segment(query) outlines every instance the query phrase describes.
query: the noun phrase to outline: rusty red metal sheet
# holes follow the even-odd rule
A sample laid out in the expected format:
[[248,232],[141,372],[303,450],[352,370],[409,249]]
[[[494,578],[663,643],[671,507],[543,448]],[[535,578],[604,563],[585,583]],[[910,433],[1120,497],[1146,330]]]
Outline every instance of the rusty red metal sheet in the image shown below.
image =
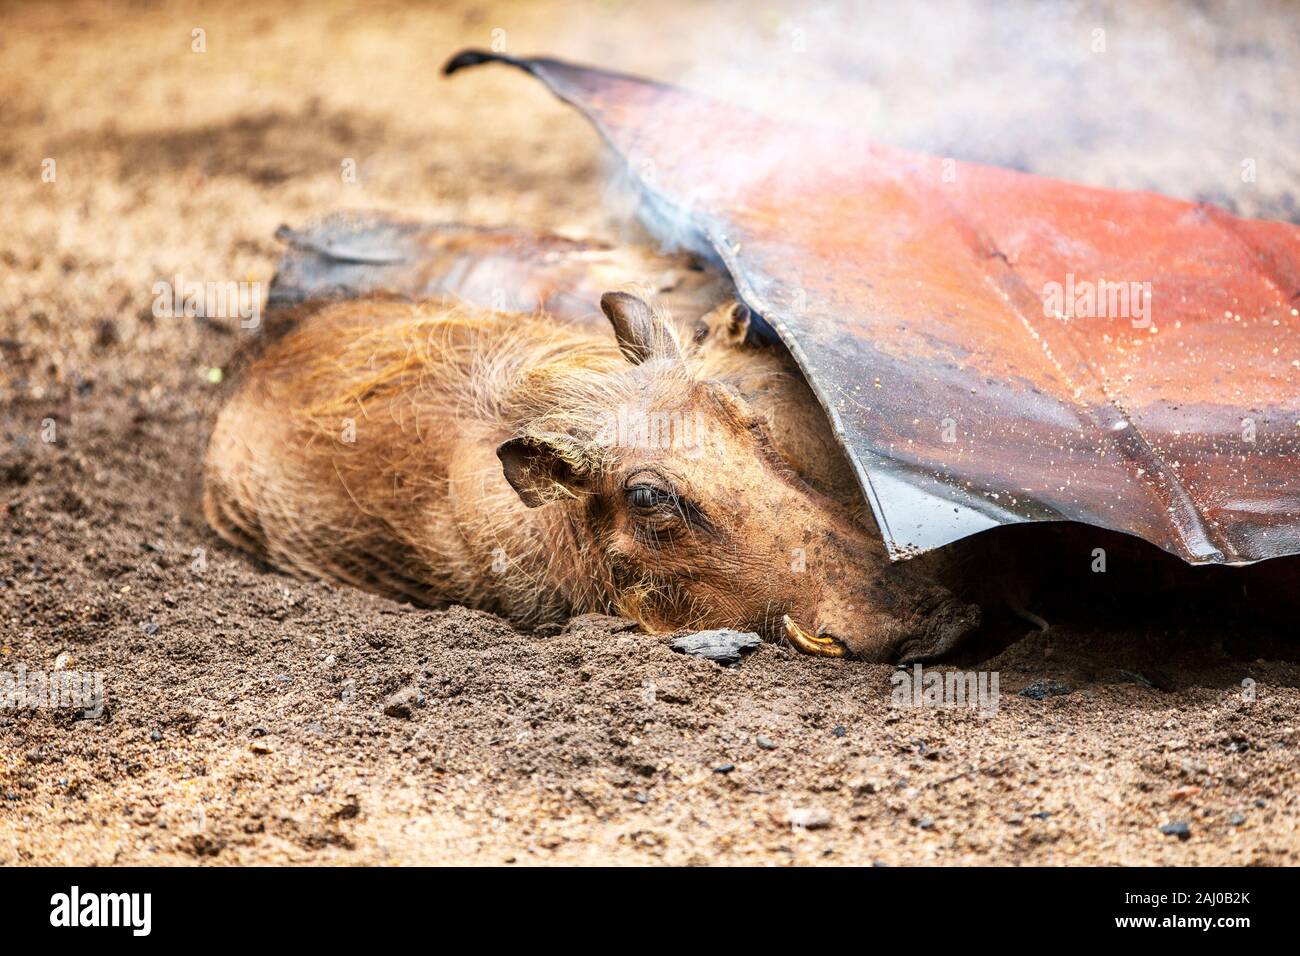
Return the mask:
[[520,59],[467,50],[447,64],[447,72],[494,60],[525,69],[586,117],[620,156],[644,198],[650,228],[722,263],[745,301],[792,351],[835,426],[894,557],[904,557],[1000,524],[1066,519],[1137,535],[1193,563],[1243,563],[1300,552],[1300,230],[1288,223],[1238,219],[1215,207],[1155,195],[1099,189],[896,149],[867,141],[852,129],[783,123],[671,86],[546,59]]

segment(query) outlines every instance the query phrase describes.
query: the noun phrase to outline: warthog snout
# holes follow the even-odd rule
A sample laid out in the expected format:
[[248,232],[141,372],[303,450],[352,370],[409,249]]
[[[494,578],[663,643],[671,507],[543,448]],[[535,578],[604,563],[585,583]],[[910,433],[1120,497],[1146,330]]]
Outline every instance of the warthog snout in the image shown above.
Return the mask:
[[[860,530],[847,536],[842,529],[832,539],[837,547],[828,567],[791,604],[781,623],[784,636],[799,649],[823,656],[847,656],[870,660],[928,660],[947,653],[980,624],[980,607],[966,604],[906,565],[892,564],[874,535]],[[827,519],[836,520],[833,504],[824,507]]]

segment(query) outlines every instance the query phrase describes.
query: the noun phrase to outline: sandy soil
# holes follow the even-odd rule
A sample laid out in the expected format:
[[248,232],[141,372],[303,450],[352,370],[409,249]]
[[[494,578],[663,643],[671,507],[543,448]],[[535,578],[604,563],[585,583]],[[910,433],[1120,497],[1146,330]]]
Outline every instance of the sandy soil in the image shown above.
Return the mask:
[[[608,238],[628,235],[607,192],[596,136],[526,78],[500,69],[443,82],[435,73],[445,54],[506,29],[510,50],[549,52],[714,86],[699,65],[789,30],[781,11],[764,11],[730,34],[679,3],[654,4],[654,37],[635,5],[327,5],[296,13],[276,2],[185,7],[90,3],[6,6],[0,14],[0,95],[6,122],[0,163],[0,667],[103,672],[108,709],[96,720],[66,710],[0,711],[0,863],[966,863],[1300,863],[1297,755],[1300,685],[1293,617],[1278,616],[1267,591],[1243,594],[1230,577],[1210,612],[1178,590],[1145,591],[1143,554],[1111,570],[1129,589],[1118,604],[1063,592],[1035,607],[1053,619],[1046,634],[1006,621],[960,665],[1000,674],[998,715],[891,707],[891,667],[812,660],[769,644],[732,670],[671,652],[668,638],[629,632],[609,620],[577,620],[561,634],[528,634],[472,610],[425,611],[271,572],[217,540],[197,511],[199,462],[225,384],[213,381],[245,341],[235,322],[155,318],[152,285],[173,279],[269,281],[278,252],[273,229],[336,208],[376,207],[432,219],[509,224]],[[1082,108],[1060,123],[1031,121],[1062,82],[1018,86],[991,114],[1005,119],[996,137],[966,107],[989,102],[962,86],[944,112],[902,109],[935,85],[935,58],[965,70],[972,62],[933,48],[909,94],[889,77],[912,62],[897,50],[873,73],[870,97],[893,118],[862,120],[910,145],[970,141],[972,155],[1093,181],[1214,197],[1243,211],[1294,218],[1294,74],[1267,4],[1224,43],[1198,12],[1172,41],[1192,49],[1210,91],[1231,76],[1291,107],[1271,111],[1246,93],[1205,95],[1192,115],[1164,125],[1167,159],[1134,161],[1079,141],[1112,142]],[[1088,22],[1054,55],[1068,69],[1088,50]],[[1258,156],[1261,180],[1244,187],[1236,174],[1240,156]],[[1039,700],[1016,692],[1049,680],[1069,691]],[[1126,16],[1110,11],[1111,43],[1124,49]],[[780,71],[765,71],[745,91],[780,86]],[[1147,87],[1159,90],[1168,70],[1151,58]],[[406,689],[421,703],[404,713],[389,700]],[[1188,823],[1186,840],[1159,830],[1174,821]],[[346,159],[357,160],[358,183],[339,176]],[[1123,120],[1142,130],[1143,109],[1135,103]],[[199,27],[208,52],[190,50]]]

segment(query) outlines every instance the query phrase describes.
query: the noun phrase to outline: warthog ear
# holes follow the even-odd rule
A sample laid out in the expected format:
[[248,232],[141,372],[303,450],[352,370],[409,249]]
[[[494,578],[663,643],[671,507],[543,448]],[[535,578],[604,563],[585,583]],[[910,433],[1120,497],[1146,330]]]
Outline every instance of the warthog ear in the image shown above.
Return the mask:
[[739,346],[745,342],[751,325],[751,313],[748,307],[735,299],[720,305],[702,317],[701,322],[704,328],[703,340],[711,340],[731,346]]
[[556,501],[572,499],[590,490],[590,468],[577,444],[566,435],[545,434],[511,438],[498,446],[496,453],[502,463],[504,476],[526,506],[534,508]]
[[669,323],[643,300],[631,294],[622,292],[610,292],[602,295],[600,302],[602,310],[611,322],[621,351],[632,364],[641,364],[651,359],[667,359],[681,362],[682,352],[675,331]]

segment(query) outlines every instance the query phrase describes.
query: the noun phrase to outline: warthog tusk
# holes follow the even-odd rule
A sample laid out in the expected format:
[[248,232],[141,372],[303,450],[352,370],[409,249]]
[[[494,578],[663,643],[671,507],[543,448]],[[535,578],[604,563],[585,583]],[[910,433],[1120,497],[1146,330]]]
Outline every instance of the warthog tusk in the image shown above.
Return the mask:
[[802,652],[816,656],[843,657],[845,652],[843,645],[833,637],[818,637],[811,634],[795,623],[789,615],[783,615],[783,622],[787,638],[794,647]]

